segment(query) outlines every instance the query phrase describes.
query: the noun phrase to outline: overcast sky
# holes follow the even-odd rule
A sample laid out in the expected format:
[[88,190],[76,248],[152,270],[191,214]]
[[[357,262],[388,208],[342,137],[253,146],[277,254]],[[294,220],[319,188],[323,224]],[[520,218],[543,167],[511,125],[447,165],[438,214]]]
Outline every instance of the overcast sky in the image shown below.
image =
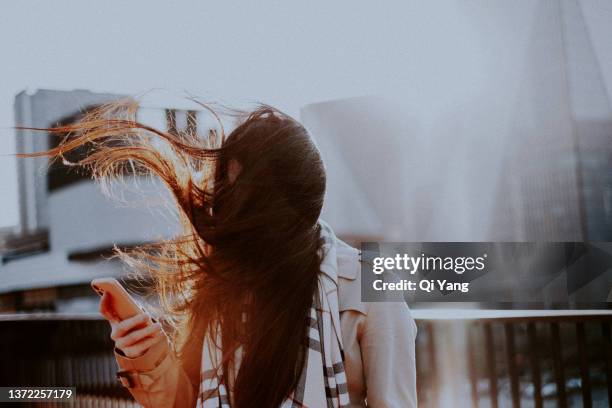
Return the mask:
[[[217,1],[28,1],[3,1],[0,17],[0,50],[2,54],[0,69],[0,154],[13,153],[14,146],[12,102],[15,94],[24,89],[86,89],[94,91],[133,94],[156,88],[191,92],[207,98],[233,103],[258,100],[274,105],[298,117],[300,107],[309,103],[339,98],[393,92],[410,95],[428,106],[450,105],[493,87],[510,67],[513,49],[497,49],[518,35],[527,42],[528,31],[517,33],[516,26],[530,26],[536,1],[504,2],[450,0],[433,2],[415,1],[362,2],[348,1],[273,2]],[[0,226],[16,224],[18,218],[14,159],[2,155],[0,159]]]

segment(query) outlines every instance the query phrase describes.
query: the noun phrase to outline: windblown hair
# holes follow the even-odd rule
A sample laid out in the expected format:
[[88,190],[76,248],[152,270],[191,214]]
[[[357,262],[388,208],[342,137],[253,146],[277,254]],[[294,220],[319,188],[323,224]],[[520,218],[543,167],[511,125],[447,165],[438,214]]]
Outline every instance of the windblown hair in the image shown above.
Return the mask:
[[[19,155],[23,157],[46,156],[69,163],[70,152],[86,150],[87,154],[70,164],[83,167],[96,179],[103,182],[124,176],[126,168],[137,175],[151,174],[161,179],[172,194],[180,216],[183,232],[174,239],[143,246],[131,251],[118,251],[118,255],[130,266],[153,276],[165,316],[173,323],[172,338],[178,355],[196,387],[199,383],[200,356],[204,334],[221,338],[223,352],[224,382],[231,385],[234,405],[238,407],[277,407],[295,388],[305,364],[308,313],[316,289],[322,254],[322,239],[318,222],[325,191],[325,170],[318,151],[304,127],[287,115],[264,104],[243,117],[242,123],[226,137],[223,131],[202,137],[191,132],[162,131],[136,121],[137,102],[129,100],[96,108],[74,124],[41,130],[63,138],[58,146],[48,151]],[[228,377],[238,349],[242,350],[240,368],[233,381]],[[218,117],[213,109],[202,104],[207,109]]]

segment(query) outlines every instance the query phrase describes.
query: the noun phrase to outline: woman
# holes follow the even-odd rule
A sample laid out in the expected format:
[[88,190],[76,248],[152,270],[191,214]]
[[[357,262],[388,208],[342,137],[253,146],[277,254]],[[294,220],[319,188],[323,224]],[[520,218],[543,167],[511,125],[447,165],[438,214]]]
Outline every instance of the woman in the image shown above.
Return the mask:
[[331,228],[319,219],[325,191],[325,170],[318,151],[303,125],[277,110],[263,105],[248,115],[227,138],[212,133],[204,140],[191,132],[161,131],[135,121],[136,103],[128,102],[98,109],[76,124],[51,129],[52,134],[67,135],[57,147],[43,154],[70,162],[70,154],[81,153],[71,164],[86,167],[98,180],[109,180],[128,171],[139,174],[151,173],[160,178],[172,193],[184,228],[179,238],[143,247],[129,253],[118,252],[127,263],[155,278],[166,329],[146,313],[121,321],[115,318],[107,297],[101,298],[100,311],[111,324],[120,379],[140,404],[149,407],[416,407],[415,341],[416,327],[405,303],[363,303],[360,299],[360,252],[336,238]]

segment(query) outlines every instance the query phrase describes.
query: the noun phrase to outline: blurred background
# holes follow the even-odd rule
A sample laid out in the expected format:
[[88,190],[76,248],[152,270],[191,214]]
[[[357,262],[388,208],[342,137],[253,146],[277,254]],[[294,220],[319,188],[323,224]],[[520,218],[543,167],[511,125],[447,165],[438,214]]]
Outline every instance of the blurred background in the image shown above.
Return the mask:
[[[155,208],[108,200],[88,177],[42,159],[16,160],[11,154],[47,149],[58,141],[44,134],[12,130],[15,125],[46,127],[73,122],[89,109],[127,95],[145,95],[138,119],[171,132],[219,130],[212,118],[179,96],[186,93],[232,106],[247,107],[257,100],[270,104],[301,120],[315,139],[325,159],[329,180],[324,216],[342,238],[357,246],[360,241],[611,241],[612,232],[612,4],[604,0],[446,1],[432,2],[406,1],[378,5],[362,2],[256,3],[179,1],[170,5],[146,2],[6,2],[1,13],[0,150],[0,350],[8,361],[0,367],[0,385],[77,385],[82,404],[127,401],[127,393],[116,383],[106,324],[96,314],[97,300],[88,283],[97,276],[117,276],[129,284],[129,272],[115,261],[105,260],[114,245],[129,247],[176,233],[174,217]],[[507,304],[495,309],[477,304],[411,305],[419,326],[417,344],[419,400],[422,406],[608,406],[612,398],[612,347],[608,304],[589,304],[589,297],[612,299],[612,270],[587,281],[568,304]],[[163,193],[155,183],[127,180],[146,189],[148,196]],[[563,274],[550,285],[566,285]]]

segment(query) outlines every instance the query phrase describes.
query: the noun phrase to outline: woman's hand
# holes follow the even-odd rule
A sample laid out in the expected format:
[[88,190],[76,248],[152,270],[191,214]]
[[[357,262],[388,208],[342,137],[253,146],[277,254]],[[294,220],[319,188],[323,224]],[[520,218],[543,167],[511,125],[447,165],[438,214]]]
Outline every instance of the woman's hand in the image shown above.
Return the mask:
[[153,345],[165,339],[165,335],[160,324],[152,321],[151,317],[145,313],[139,314],[125,320],[121,320],[117,317],[112,309],[109,295],[106,292],[101,299],[99,308],[100,312],[109,322],[112,328],[111,337],[115,343],[115,347],[121,351],[126,357],[133,358],[141,356],[147,352]]

